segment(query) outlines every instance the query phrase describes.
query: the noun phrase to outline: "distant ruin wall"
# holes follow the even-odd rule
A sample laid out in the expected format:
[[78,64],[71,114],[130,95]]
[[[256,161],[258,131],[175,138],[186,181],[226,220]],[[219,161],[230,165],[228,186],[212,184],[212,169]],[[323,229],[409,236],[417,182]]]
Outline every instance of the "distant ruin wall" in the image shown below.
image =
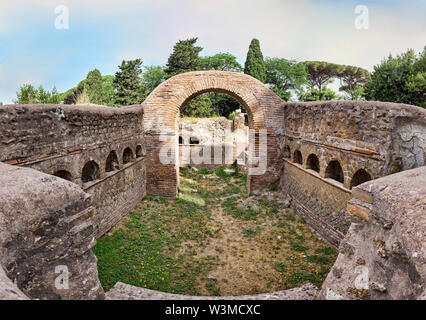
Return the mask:
[[146,194],[145,159],[146,151],[142,123],[143,111],[140,106],[131,106],[118,109],[98,106],[38,105],[14,105],[0,107],[0,161],[9,164],[32,168],[50,174],[54,174],[75,183],[92,195],[96,212],[94,223],[99,237],[133,209]]
[[393,103],[349,101],[331,101],[329,102],[287,103],[285,107],[285,138],[281,143],[284,165],[280,183],[283,190],[293,198],[292,205],[308,222],[314,229],[337,246],[349,228],[350,220],[345,208],[351,194],[351,188],[360,183],[401,171],[425,165],[426,145],[426,110],[413,106]]

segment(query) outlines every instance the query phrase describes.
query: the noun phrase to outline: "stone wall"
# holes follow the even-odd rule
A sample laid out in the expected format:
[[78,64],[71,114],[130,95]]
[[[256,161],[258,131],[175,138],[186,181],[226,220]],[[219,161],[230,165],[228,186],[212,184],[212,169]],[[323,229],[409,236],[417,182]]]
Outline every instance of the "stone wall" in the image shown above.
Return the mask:
[[332,101],[328,102],[290,103],[285,104],[285,135],[280,145],[285,165],[280,182],[282,189],[292,197],[292,205],[308,222],[314,229],[337,246],[349,228],[350,220],[346,212],[346,203],[350,198],[351,188],[365,181],[379,178],[390,174],[424,165],[426,150],[426,110],[414,106],[392,103],[348,101]]
[[[95,232],[93,224],[94,209],[92,205],[92,197],[80,189],[77,185],[62,179],[31,169],[7,165],[0,163],[0,186],[7,186],[0,189],[0,269],[3,268],[7,276],[24,293],[31,298],[44,299],[99,299],[105,297],[98,278],[96,259],[91,249],[95,242]],[[68,277],[68,288],[64,287],[65,283],[61,280],[56,280],[62,275]],[[3,278],[0,287],[9,286],[7,280]],[[19,292],[12,289],[21,297]]]
[[281,188],[287,192],[291,200],[290,204],[301,216],[305,218],[306,222],[333,245],[338,246],[348,229],[350,224],[349,216],[346,213],[346,204],[351,197],[351,193],[348,189],[343,188],[330,179],[321,178],[315,171],[304,169],[301,165],[285,160],[284,168],[285,178],[281,180]]
[[[189,165],[196,168],[203,168],[214,169],[225,165],[229,165],[235,162],[239,158],[242,166],[247,166],[246,156],[249,137],[249,128],[245,124],[245,114],[241,113],[232,120],[221,117],[195,119],[193,118],[179,118],[179,166],[182,167]],[[241,170],[248,171],[246,168]]]
[[426,166],[402,172],[365,183],[353,189],[353,196],[347,205],[348,212],[353,216],[351,226],[340,246],[337,260],[322,286],[321,292],[318,298],[327,299],[384,299],[388,300],[411,299],[426,299]]
[[[149,95],[142,105],[144,109],[144,120],[145,137],[147,144],[147,179],[148,193],[172,197],[176,196],[179,183],[178,168],[179,170],[178,121],[179,113],[189,101],[198,95],[208,92],[226,93],[240,102],[248,114],[250,129],[256,130],[256,135],[251,138],[250,144],[254,145],[256,150],[265,147],[268,155],[268,164],[263,174],[248,174],[247,185],[249,190],[259,190],[279,181],[282,165],[279,148],[277,143],[284,132],[284,111],[283,107],[284,101],[262,83],[253,77],[239,73],[223,71],[201,71],[199,72],[190,72],[174,76],[161,84]],[[264,146],[259,146],[259,135],[262,130],[268,136],[268,144]],[[159,154],[170,154],[170,161],[161,161]],[[250,166],[257,166],[257,164],[250,164]]]
[[[78,185],[92,195],[96,210],[95,225],[100,236],[131,211],[146,193],[145,162],[146,151],[142,123],[143,112],[140,106],[131,106],[118,109],[108,107],[90,106],[43,105],[13,105],[0,108],[0,162],[28,167],[53,175],[58,175]],[[94,167],[89,171],[92,181],[83,181],[85,165],[92,161]],[[125,159],[124,153],[130,156]]]

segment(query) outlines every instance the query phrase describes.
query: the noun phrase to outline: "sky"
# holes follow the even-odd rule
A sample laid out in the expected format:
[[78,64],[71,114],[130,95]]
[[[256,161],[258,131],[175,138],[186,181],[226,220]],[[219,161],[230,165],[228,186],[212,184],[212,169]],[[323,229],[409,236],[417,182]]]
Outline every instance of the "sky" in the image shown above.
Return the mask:
[[[302,0],[146,0],[0,0],[0,103],[12,103],[20,86],[27,83],[51,90],[55,84],[60,93],[74,86],[85,77],[90,70],[97,68],[104,74],[114,74],[122,60],[142,58],[144,65],[165,65],[177,40],[198,37],[198,45],[204,48],[202,56],[223,52],[231,52],[243,65],[251,38],[259,38],[264,56],[299,60],[317,60],[359,66],[372,71],[374,66],[390,54],[399,54],[411,48],[420,53],[426,44],[426,0],[360,0],[356,1]],[[368,28],[356,28],[356,21],[360,21],[361,12],[354,9],[361,4],[368,9]],[[65,6],[69,12],[68,29],[58,28],[57,22],[63,22],[64,11],[57,11],[59,6]]]

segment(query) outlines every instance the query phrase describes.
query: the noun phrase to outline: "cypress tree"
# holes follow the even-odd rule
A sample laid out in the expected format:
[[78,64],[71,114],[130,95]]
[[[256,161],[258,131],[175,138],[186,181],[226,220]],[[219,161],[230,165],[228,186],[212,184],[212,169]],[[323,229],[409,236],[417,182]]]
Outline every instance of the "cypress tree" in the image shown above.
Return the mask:
[[266,79],[266,68],[264,59],[260,47],[260,43],[258,39],[252,39],[247,56],[244,69],[244,73],[249,75],[255,78],[264,83]]

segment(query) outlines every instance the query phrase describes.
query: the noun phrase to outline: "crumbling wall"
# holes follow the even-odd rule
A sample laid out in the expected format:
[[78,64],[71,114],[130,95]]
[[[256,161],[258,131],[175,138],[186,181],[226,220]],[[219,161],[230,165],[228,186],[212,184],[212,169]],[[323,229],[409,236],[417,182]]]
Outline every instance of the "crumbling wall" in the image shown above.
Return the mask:
[[[7,276],[24,293],[29,297],[40,299],[99,299],[104,297],[104,293],[98,278],[96,259],[91,249],[95,243],[95,233],[93,222],[94,209],[91,196],[80,189],[77,185],[62,179],[31,169],[7,165],[0,163],[0,185],[7,186],[0,188],[0,265],[4,270]],[[2,278],[0,287],[9,286],[6,279]]]
[[[142,126],[143,112],[140,105],[118,108],[95,106],[39,105],[11,105],[0,108],[0,161],[7,163],[35,169],[50,174],[62,173],[62,177],[80,186],[89,193],[93,195],[93,201],[96,212],[94,219],[99,237],[133,209],[146,193],[145,162],[146,149]],[[92,161],[96,168],[92,181],[83,181],[83,169],[87,163]],[[107,159],[111,152],[115,153],[116,161],[111,172],[107,170]],[[132,154],[130,163],[125,163],[124,152],[128,148]]]
[[[345,210],[346,204],[350,197],[352,187],[365,180],[376,179],[390,174],[424,165],[426,150],[426,110],[410,105],[369,101],[330,101],[328,102],[289,103],[285,104],[285,135],[281,143],[282,157],[285,164],[280,183],[283,190],[293,198],[292,205],[300,215],[309,217],[308,224],[337,246],[350,226],[350,220]],[[333,161],[341,170],[341,177],[330,170]]]
[[326,299],[426,299],[426,291],[426,167],[419,168],[406,171],[365,183],[353,189],[353,198],[348,202],[347,211],[353,216],[351,227],[340,245],[338,258],[331,271],[323,284],[319,298]]
[[229,120],[224,117],[202,118],[198,119],[192,118],[179,118],[179,166],[182,167],[189,165],[196,168],[203,168],[214,169],[226,165],[233,164],[239,157],[242,166],[245,166],[244,171],[247,171],[247,160],[245,155],[247,151],[249,136],[249,128],[245,124],[245,114],[239,114],[233,120]]

